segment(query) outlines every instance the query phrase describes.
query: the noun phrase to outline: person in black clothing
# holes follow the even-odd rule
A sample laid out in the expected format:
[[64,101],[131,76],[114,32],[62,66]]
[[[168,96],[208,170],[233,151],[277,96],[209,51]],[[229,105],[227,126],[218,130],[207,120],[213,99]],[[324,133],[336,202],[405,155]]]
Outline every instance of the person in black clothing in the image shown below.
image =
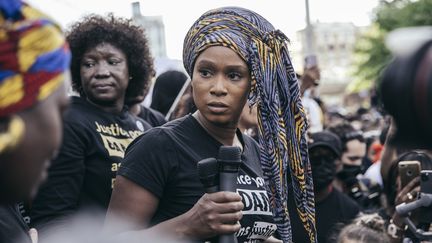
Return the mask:
[[[286,37],[258,14],[246,9],[235,7],[227,7],[208,11],[197,20],[186,36],[184,46],[184,66],[191,77],[192,95],[198,111],[146,132],[129,146],[117,176],[105,223],[105,231],[115,233],[133,230],[171,235],[176,238],[201,241],[223,234],[235,234],[239,242],[282,242],[272,236],[277,229],[285,242],[290,236],[290,232],[283,227],[289,225],[284,209],[274,191],[267,190],[277,178],[263,177],[267,169],[267,177],[272,173],[265,162],[272,161],[270,155],[287,158],[284,162],[288,169],[288,158],[294,160],[303,165],[303,158],[289,157],[288,151],[270,146],[261,138],[259,147],[253,139],[238,130],[239,118],[249,96],[260,108],[258,112],[260,132],[269,140],[288,143],[295,149],[307,155],[307,151],[302,151],[295,142],[303,141],[306,130],[304,123],[305,116],[301,107],[298,86],[288,55]],[[197,173],[197,163],[204,158],[217,158],[219,149],[222,145],[239,147],[242,151],[240,170],[237,177],[237,193],[227,192],[206,193]],[[298,133],[279,137],[280,129],[296,129],[292,120],[285,118],[295,116],[299,124]],[[130,224],[120,228],[114,222],[123,217]],[[309,203],[308,198],[301,198],[300,211]],[[257,65],[268,65],[265,70],[253,65],[252,61],[258,61]],[[313,225],[305,224],[311,228],[311,242],[315,234]],[[274,81],[285,84],[277,88],[271,85]],[[275,95],[282,104],[270,101]],[[285,175],[287,171],[280,171],[276,168],[275,173]],[[292,85],[289,96],[287,83]],[[285,187],[274,187],[278,190],[285,191]],[[305,173],[303,179],[308,180],[309,173]],[[267,42],[271,34],[273,42]],[[271,49],[272,56],[265,55]],[[304,191],[313,197],[313,192]],[[273,79],[266,78],[274,74]],[[298,168],[300,174],[303,168]]]
[[[311,134],[309,146],[309,157],[311,162],[315,193],[317,229],[318,242],[322,243],[329,242],[334,242],[331,238],[336,232],[341,225],[346,224],[356,217],[360,210],[356,202],[346,195],[334,187],[332,183],[335,177],[337,160],[339,160],[341,152],[341,143],[338,137],[334,134],[328,131],[324,131]],[[307,242],[306,233],[300,224],[300,219],[296,218],[293,222],[293,242],[300,243]],[[288,205],[293,205],[293,200],[289,200]]]
[[[64,81],[69,79],[67,72],[70,60],[70,53],[60,28],[54,21],[29,5],[17,0],[0,1],[1,51],[0,56],[0,201],[0,242],[15,243],[32,243],[29,233],[29,229],[20,214],[17,206],[18,202],[31,199],[36,193],[40,184],[45,178],[49,161],[60,146],[62,134],[62,114],[68,103]],[[34,236],[37,232],[33,229],[30,233]]]
[[167,122],[163,114],[158,111],[151,108],[146,107],[141,103],[144,101],[145,95],[145,91],[143,90],[137,97],[133,97],[125,102],[128,107],[129,112],[138,117],[142,119],[148,123],[153,127],[161,126]]
[[350,123],[345,122],[340,124],[335,125],[328,128],[329,131],[334,133],[340,138],[342,145],[342,150],[340,163],[336,166],[336,177],[334,181],[334,186],[348,195],[357,202],[362,209],[374,210],[381,207],[379,197],[381,189],[378,183],[369,179],[362,174],[362,161],[366,154],[366,143],[362,132],[354,128]]
[[158,111],[166,116],[187,79],[188,78],[183,72],[175,70],[169,70],[161,74],[156,78],[152,94],[152,101],[150,107],[151,108]]
[[147,122],[147,123],[153,127],[161,126],[167,122],[164,116],[159,112],[153,109],[140,104],[139,105],[139,113],[135,114],[134,112],[133,114]]
[[[204,193],[204,189],[198,178],[196,167],[196,162],[211,156],[216,157],[222,143],[212,136],[208,132],[194,115],[189,115],[167,124],[160,129],[153,129],[148,132],[131,146],[119,172],[120,180],[127,179],[146,189],[160,199],[158,207],[149,223],[152,227],[188,211]],[[266,193],[260,167],[258,149],[257,145],[249,136],[244,136],[237,129],[238,145],[243,147],[242,160],[243,164],[238,177],[238,187],[237,192],[245,198],[242,223],[242,227],[237,234],[240,240],[255,236],[252,230],[254,220],[263,222],[260,228],[266,230],[255,237],[270,235],[276,230],[276,225],[272,224],[271,210]],[[121,199],[115,194],[110,206],[110,211],[115,207],[116,199]],[[135,201],[128,201],[136,206],[144,204]],[[126,199],[131,196],[123,193],[119,194]],[[128,186],[127,190],[133,193],[138,193]],[[115,184],[121,189],[126,184]],[[136,161],[144,161],[147,163],[136,163]],[[221,204],[225,199],[219,198]],[[240,205],[233,204],[237,209]]]
[[149,54],[148,43],[141,28],[133,25],[130,20],[115,17],[111,15],[105,17],[90,15],[73,25],[67,37],[72,53],[71,71],[73,88],[81,96],[72,98],[72,103],[65,115],[64,138],[60,149],[49,170],[49,176],[33,202],[30,214],[32,226],[45,232],[52,227],[66,230],[67,218],[81,211],[90,208],[104,212],[108,206],[116,174],[125,151],[130,142],[152,126],[147,123],[131,115],[125,105],[125,99],[138,96],[140,90],[144,90],[153,72],[152,59]]
[[341,163],[336,167],[337,175],[336,181],[339,189],[348,192],[351,186],[356,183],[357,180],[356,177],[361,174],[362,168],[361,169],[363,156],[366,156],[366,144],[362,132],[356,129],[349,123],[345,122],[340,124],[335,125],[328,128],[329,131],[332,132],[338,136],[341,142],[342,146]]

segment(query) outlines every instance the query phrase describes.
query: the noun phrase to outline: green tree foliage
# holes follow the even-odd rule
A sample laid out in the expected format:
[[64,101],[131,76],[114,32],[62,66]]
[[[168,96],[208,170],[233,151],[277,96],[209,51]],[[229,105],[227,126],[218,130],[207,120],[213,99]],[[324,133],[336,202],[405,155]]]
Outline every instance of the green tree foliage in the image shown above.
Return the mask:
[[418,26],[432,25],[432,0],[400,0],[386,1],[382,0],[379,5],[375,10],[374,19],[373,23],[369,29],[358,40],[355,47],[354,74],[356,78],[348,87],[349,91],[354,92],[372,87],[374,81],[378,79],[380,74],[392,58],[391,54],[384,44],[385,38],[390,31],[403,27]]

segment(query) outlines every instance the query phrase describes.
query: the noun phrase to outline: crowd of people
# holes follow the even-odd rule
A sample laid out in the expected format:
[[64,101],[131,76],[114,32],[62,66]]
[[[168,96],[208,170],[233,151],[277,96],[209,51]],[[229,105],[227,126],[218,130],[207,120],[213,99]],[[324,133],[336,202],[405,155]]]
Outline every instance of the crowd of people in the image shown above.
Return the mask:
[[[357,109],[357,113],[348,115],[329,109],[316,93],[320,78],[318,62],[308,62],[302,72],[295,73],[289,53],[289,39],[258,13],[239,7],[222,7],[204,12],[191,26],[184,39],[183,60],[185,71],[169,70],[156,76],[145,30],[130,20],[112,15],[88,15],[77,21],[64,33],[55,21],[21,0],[6,0],[0,2],[0,243],[89,242],[320,242],[362,243],[371,242],[431,242],[432,205],[426,201],[432,197],[432,159],[429,120],[431,113],[427,91],[432,71],[432,41],[428,41],[410,57],[396,58],[387,69],[378,87],[383,105]],[[197,163],[210,158],[221,158],[221,147],[237,148],[240,165],[234,173],[232,160],[228,171],[236,174],[235,191],[208,191],[197,169]],[[151,107],[141,105],[153,83]],[[220,165],[216,170],[217,180],[223,169]]]

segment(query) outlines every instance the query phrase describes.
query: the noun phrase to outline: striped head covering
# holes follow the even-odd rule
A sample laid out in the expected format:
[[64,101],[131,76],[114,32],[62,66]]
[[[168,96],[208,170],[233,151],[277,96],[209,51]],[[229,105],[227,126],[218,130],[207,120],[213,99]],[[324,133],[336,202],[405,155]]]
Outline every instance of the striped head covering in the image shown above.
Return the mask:
[[280,31],[275,29],[266,19],[254,12],[243,8],[235,7],[226,7],[207,11],[193,25],[185,37],[183,49],[183,60],[186,71],[192,76],[195,60],[202,51],[211,46],[225,46],[237,53],[247,64],[251,73],[252,85],[248,100],[250,105],[258,103],[259,138],[261,155],[261,162],[275,221],[278,226],[278,230],[284,242],[292,242],[291,228],[287,206],[288,190],[288,176],[291,180],[298,214],[312,242],[316,242],[315,215],[313,184],[305,136],[307,128],[306,116],[300,98],[298,82],[289,56],[288,45],[288,38]]
[[58,88],[65,78],[64,73],[69,67],[70,53],[59,26],[40,12],[26,4],[18,0],[0,0],[0,117],[4,117],[30,107],[40,101],[44,100]]

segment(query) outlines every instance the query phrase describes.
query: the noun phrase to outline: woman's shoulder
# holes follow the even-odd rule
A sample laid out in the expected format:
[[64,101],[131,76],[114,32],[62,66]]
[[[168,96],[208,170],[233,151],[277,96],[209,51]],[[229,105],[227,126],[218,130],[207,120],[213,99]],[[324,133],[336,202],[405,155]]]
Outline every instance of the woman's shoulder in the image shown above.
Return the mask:
[[64,117],[65,123],[76,123],[76,125],[88,126],[88,123],[94,124],[95,122],[102,123],[106,125],[112,123],[122,127],[126,126],[127,129],[134,129],[136,128],[140,130],[149,130],[151,127],[147,122],[130,114],[126,109],[119,114],[114,114],[106,112],[98,108],[94,105],[89,102],[84,98],[76,96],[72,96],[70,100],[71,100],[70,105],[66,111]]
[[245,164],[243,164],[243,169],[248,173],[262,177],[262,172],[260,160],[260,152],[258,143],[251,137],[247,135],[243,134],[242,133],[242,137],[244,144],[244,148],[243,155]]
[[84,121],[88,120],[89,117],[91,117],[95,116],[95,113],[91,111],[91,110],[87,102],[83,98],[76,96],[71,96],[70,99],[70,104],[64,114],[64,118],[65,122]]
[[193,124],[193,119],[192,115],[186,115],[186,116],[169,121],[162,126],[160,127],[170,129],[176,129],[180,128],[184,126],[189,126]]
[[244,143],[246,156],[247,155],[249,156],[258,157],[259,159],[260,153],[259,146],[258,142],[248,135],[244,134],[242,134],[242,138]]
[[129,145],[126,150],[124,159],[122,163],[129,167],[138,161],[146,160],[151,162],[158,163],[161,161],[167,161],[167,158],[175,157],[176,153],[176,145],[167,133],[166,129],[159,127],[155,127],[145,132],[133,140]]
[[63,115],[63,124],[65,129],[69,128],[79,133],[82,132],[88,131],[94,124],[93,114],[91,112],[87,112],[86,109],[82,109],[82,105],[81,103],[82,101],[80,97],[71,97],[70,102],[70,104],[66,110]]
[[139,141],[142,142],[151,142],[153,145],[157,143],[162,141],[162,142],[166,141],[168,137],[165,131],[159,127],[153,127],[155,128],[151,128],[139,136],[134,140],[135,143]]
[[154,127],[146,131],[141,135],[134,140],[132,145],[136,144],[141,147],[144,146],[148,148],[156,149],[157,148],[163,148],[169,146],[171,146],[172,142],[172,140],[170,137],[170,133],[172,129],[171,127]]
[[178,135],[179,137],[179,132],[185,125],[185,121],[187,124],[187,117],[177,119],[169,122],[159,127],[154,127],[148,130],[134,140],[132,144],[128,147],[140,147],[141,150],[144,146],[148,150],[158,151],[160,149],[164,151],[171,150],[175,148]]
[[258,149],[259,148],[259,144],[258,143],[255,139],[248,135],[243,133],[242,136],[243,140],[246,146],[247,145],[248,145],[254,149]]

